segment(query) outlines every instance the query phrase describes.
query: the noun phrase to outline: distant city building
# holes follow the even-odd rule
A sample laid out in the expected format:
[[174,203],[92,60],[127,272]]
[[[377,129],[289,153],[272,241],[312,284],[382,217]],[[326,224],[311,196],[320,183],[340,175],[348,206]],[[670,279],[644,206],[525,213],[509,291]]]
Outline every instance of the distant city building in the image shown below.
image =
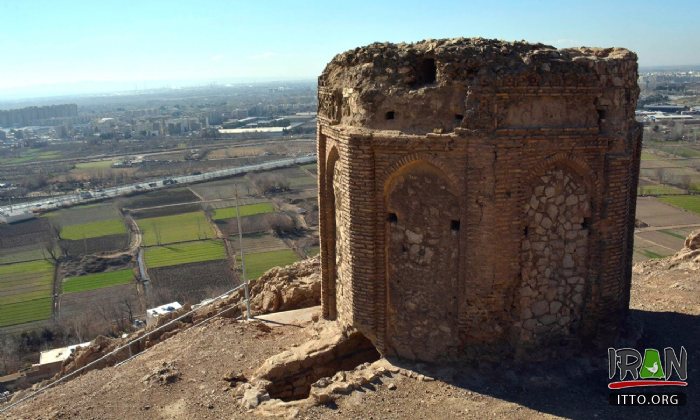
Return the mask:
[[222,137],[237,138],[244,138],[263,134],[268,137],[273,136],[282,136],[287,128],[284,127],[260,127],[256,128],[243,128],[223,129],[219,129],[218,132]]
[[78,113],[78,109],[76,104],[65,104],[63,105],[56,105],[36,107],[37,106],[8,110],[0,110],[0,127],[10,127],[17,126],[21,127],[35,124],[56,118],[77,117]]

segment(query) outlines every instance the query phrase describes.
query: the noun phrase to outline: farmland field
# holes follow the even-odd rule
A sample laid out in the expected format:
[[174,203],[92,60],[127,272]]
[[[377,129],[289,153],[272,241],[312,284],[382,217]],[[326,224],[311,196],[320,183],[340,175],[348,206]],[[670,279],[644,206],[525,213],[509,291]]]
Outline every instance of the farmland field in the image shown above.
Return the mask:
[[11,249],[17,247],[24,247],[32,245],[40,246],[51,241],[52,237],[49,222],[43,218],[39,218],[12,224],[0,224],[0,253],[10,252]]
[[[662,227],[676,225],[681,225],[700,224],[700,215],[692,212],[686,211],[680,208],[666,203],[659,198],[653,197],[640,197],[637,201],[637,205],[636,218],[646,223],[650,226]],[[676,196],[679,198],[683,198],[683,196]],[[664,197],[667,198],[677,198],[675,197]]]
[[[243,217],[241,219],[241,226],[244,235],[254,233],[268,231],[270,228],[270,220],[271,213],[266,213],[264,214],[260,214]],[[215,221],[215,222],[224,235],[230,236],[239,234],[238,233],[237,219],[224,219]]]
[[136,221],[143,233],[144,245],[147,246],[160,245],[172,243],[206,239],[214,237],[215,233],[212,227],[202,211],[194,212],[175,215],[152,218],[140,219]]
[[315,256],[319,254],[320,252],[320,247],[318,246],[314,246],[307,249],[306,250],[306,256],[309,257]]
[[700,157],[700,149],[684,142],[672,142],[668,141],[668,142],[649,144],[655,149],[681,157],[687,158],[691,158]]
[[684,196],[674,196],[660,197],[659,199],[663,202],[695,213],[700,214],[700,195],[688,195]]
[[218,260],[186,264],[153,269],[149,269],[153,291],[150,305],[155,306],[175,301],[182,303],[196,303],[206,298],[213,297],[233,288],[238,283],[235,276],[230,270],[228,260]]
[[268,172],[272,174],[277,174],[282,176],[288,181],[291,188],[300,189],[305,189],[307,188],[316,187],[316,178],[310,176],[305,172],[298,167],[292,167],[288,168],[279,169]]
[[63,226],[61,230],[61,238],[69,240],[78,240],[97,237],[121,234],[126,234],[127,230],[123,220],[116,218],[80,224]]
[[[236,206],[236,199],[224,199],[218,200],[214,201],[208,201],[205,205],[214,209],[218,209]],[[264,198],[254,197],[239,197],[238,204],[239,206],[243,206],[248,205],[261,203],[268,202],[268,200]]]
[[656,154],[648,152],[649,151],[642,151],[641,156],[641,160],[644,161],[651,160],[655,160],[659,158]]
[[158,206],[165,205],[186,203],[199,201],[198,197],[191,192],[188,188],[168,188],[168,189],[146,193],[134,196],[124,200],[123,206],[127,208],[133,209]]
[[[249,216],[259,214],[271,213],[275,211],[272,203],[266,202],[261,203],[239,206],[240,214],[241,217]],[[213,219],[216,220],[220,220],[234,218],[237,216],[235,207],[228,207],[224,208],[215,209]]]
[[0,305],[11,303],[24,300],[30,300],[43,297],[50,296],[52,292],[53,272],[53,265],[47,261],[34,261],[4,265],[0,265]]
[[114,202],[106,202],[102,203],[85,205],[68,208],[48,213],[41,218],[56,223],[62,227],[70,225],[74,225],[121,218],[120,212]]
[[640,251],[646,257],[649,259],[657,259],[664,258],[664,255],[656,253],[656,252],[646,249]]
[[[46,259],[49,256],[42,243],[33,245],[22,246],[0,250],[0,264],[14,263]],[[55,251],[60,254],[59,250],[55,247]]]
[[307,164],[301,165],[301,169],[302,168],[314,174],[317,174],[317,164],[315,163],[311,163]]
[[236,146],[232,147],[214,150],[209,152],[207,156],[208,159],[223,159],[237,157],[255,156],[259,156],[264,152],[264,148],[259,146]]
[[114,251],[127,248],[129,243],[129,239],[127,235],[119,234],[121,235],[110,235],[93,238],[89,238],[78,240],[61,240],[60,243],[61,248],[65,248],[68,255],[80,255],[104,252]]
[[638,195],[655,195],[678,194],[684,194],[685,191],[673,186],[665,184],[653,183],[648,182],[644,182],[640,180],[638,188]]
[[128,316],[128,310],[131,309],[135,315],[142,314],[145,310],[140,301],[136,283],[131,283],[79,292],[64,294],[60,296],[60,302],[59,317],[62,319],[70,318],[75,316],[82,317],[101,317],[106,314],[110,316],[118,315],[122,317]]
[[0,265],[0,326],[6,326],[45,319],[50,317],[52,313],[53,265],[45,260],[4,265]]
[[252,190],[248,180],[243,176],[235,176],[230,178],[193,185],[191,188],[206,200],[213,200],[231,198],[235,197],[237,187],[238,193],[241,198],[247,195],[249,195]]
[[119,285],[128,283],[134,280],[133,272],[129,269],[125,269],[103,273],[91,274],[77,277],[73,277],[65,279],[62,286],[63,293],[71,293],[80,292]]
[[100,160],[98,161],[82,162],[74,164],[76,169],[110,169],[114,161],[110,160]]
[[202,209],[200,203],[190,203],[186,204],[177,204],[151,208],[139,209],[130,211],[132,216],[138,218],[142,219],[166,216],[174,215],[184,213],[196,212]]
[[284,266],[296,262],[299,258],[292,250],[288,249],[282,250],[249,254],[245,255],[246,270],[246,274],[249,279],[256,279],[259,277],[271,268],[278,266]]
[[27,163],[39,160],[45,160],[58,159],[62,157],[61,151],[46,151],[39,149],[28,148],[30,149],[24,149],[15,156],[9,157],[0,157],[0,165],[9,165]]
[[226,254],[223,243],[217,240],[206,240],[204,241],[197,241],[153,247],[149,247],[145,249],[145,262],[149,269],[168,266],[198,262],[226,259]]
[[36,299],[7,304],[0,305],[0,327],[22,324],[29,322],[44,320],[52,317],[53,303],[52,297],[45,297]]
[[[253,254],[261,252],[288,249],[288,246],[280,239],[268,233],[256,233],[252,234],[244,234],[243,238],[244,254]],[[235,238],[231,238],[231,244],[236,252],[239,252],[239,241],[237,235]]]

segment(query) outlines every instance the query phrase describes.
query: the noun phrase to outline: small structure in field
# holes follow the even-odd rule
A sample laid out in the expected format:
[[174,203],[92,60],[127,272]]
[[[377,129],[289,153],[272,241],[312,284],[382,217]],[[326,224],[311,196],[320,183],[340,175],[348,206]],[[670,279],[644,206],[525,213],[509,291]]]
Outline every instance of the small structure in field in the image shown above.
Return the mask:
[[149,309],[148,308],[146,315],[146,324],[147,326],[151,325],[156,322],[158,317],[168,314],[182,308],[181,304],[177,302],[173,302]]

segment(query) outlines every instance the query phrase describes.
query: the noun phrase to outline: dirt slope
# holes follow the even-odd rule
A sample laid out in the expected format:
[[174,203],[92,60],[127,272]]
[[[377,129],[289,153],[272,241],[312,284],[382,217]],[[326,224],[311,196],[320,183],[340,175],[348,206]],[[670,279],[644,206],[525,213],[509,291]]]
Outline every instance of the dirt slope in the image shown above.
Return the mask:
[[[386,377],[325,405],[300,407],[278,412],[282,417],[315,418],[410,418],[423,419],[446,418],[624,418],[700,418],[700,249],[686,249],[674,257],[635,265],[632,293],[632,322],[644,328],[638,348],[651,347],[657,348],[685,346],[689,353],[688,405],[684,407],[613,407],[608,405],[606,356],[579,362],[556,363],[520,368],[482,364],[435,367],[419,365],[405,365],[414,371],[430,373],[437,380],[426,380],[401,374]],[[323,321],[313,322],[303,328],[296,326],[268,327],[258,322],[237,322],[231,319],[218,318],[197,327],[189,328],[149,349],[138,357],[121,366],[92,371],[77,379],[51,390],[11,412],[9,417],[18,419],[77,418],[94,419],[159,418],[250,418],[261,414],[242,408],[231,384],[247,380],[265,359],[290,347],[300,345],[315,337]],[[280,293],[268,290],[266,305],[259,290],[259,309],[270,304]]]

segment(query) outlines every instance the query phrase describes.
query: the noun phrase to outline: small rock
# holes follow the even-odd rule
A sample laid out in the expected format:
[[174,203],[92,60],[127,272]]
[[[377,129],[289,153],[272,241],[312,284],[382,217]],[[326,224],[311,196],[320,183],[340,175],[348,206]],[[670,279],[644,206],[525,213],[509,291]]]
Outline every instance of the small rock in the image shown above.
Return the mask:
[[533,306],[532,311],[536,317],[544,314],[548,312],[549,310],[549,306],[548,302],[544,301],[537,301]]
[[387,388],[390,390],[396,390],[397,388],[396,384],[392,382],[387,385]]
[[243,374],[236,371],[231,371],[231,372],[223,377],[222,380],[229,382],[231,387],[235,387],[237,384],[242,382],[244,383],[248,381],[246,377]]

